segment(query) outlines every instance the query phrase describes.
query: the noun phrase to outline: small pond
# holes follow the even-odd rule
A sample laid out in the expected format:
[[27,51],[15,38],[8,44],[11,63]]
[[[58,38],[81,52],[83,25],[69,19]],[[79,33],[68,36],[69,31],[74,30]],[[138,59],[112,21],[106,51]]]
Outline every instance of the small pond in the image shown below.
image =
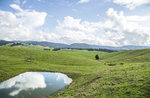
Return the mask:
[[72,79],[70,78],[66,75],[61,73],[49,72],[26,72],[19,75],[9,79],[5,81],[0,83],[0,98],[38,98],[49,97],[47,96],[52,95],[63,89],[67,86],[72,82]]

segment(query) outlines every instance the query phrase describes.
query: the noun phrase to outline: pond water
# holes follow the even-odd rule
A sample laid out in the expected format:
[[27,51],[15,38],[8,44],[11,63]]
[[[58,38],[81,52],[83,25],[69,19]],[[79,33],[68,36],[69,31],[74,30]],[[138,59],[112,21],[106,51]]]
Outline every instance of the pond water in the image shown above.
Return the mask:
[[61,73],[47,72],[26,72],[19,75],[9,79],[5,81],[0,83],[0,98],[38,98],[49,97],[47,96],[52,95],[63,89],[67,86],[72,82],[72,79],[70,78],[66,75]]

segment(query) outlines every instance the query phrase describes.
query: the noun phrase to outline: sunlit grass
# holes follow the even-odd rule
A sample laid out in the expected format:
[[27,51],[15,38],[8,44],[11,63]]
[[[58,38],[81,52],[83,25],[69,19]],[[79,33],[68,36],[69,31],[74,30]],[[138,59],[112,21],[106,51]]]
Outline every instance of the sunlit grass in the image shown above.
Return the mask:
[[[108,97],[112,97],[116,98],[121,97],[131,97],[129,98],[143,97],[148,98],[150,90],[150,60],[149,56],[150,52],[150,49],[137,50],[117,52],[113,53],[100,52],[96,51],[76,50],[71,50],[51,51],[30,49],[26,48],[12,47],[0,47],[0,81],[3,81],[21,73],[29,71],[53,71],[66,73],[70,77],[74,80],[70,86],[54,95],[53,97],[65,97],[63,98],[70,97],[101,97],[103,98]],[[94,56],[98,53],[102,60],[95,60]],[[108,66],[108,64],[117,64],[114,66]],[[120,64],[123,63],[123,65]]]

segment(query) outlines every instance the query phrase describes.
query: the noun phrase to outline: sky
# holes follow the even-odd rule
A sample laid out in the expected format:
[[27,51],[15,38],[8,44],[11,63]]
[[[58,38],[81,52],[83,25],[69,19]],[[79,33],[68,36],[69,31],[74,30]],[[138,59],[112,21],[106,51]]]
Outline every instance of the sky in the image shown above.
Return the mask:
[[141,46],[150,46],[150,0],[0,0],[0,40],[6,40],[10,41],[14,40],[31,41],[45,41],[52,42],[69,44],[76,43],[83,43],[99,45],[112,46],[134,45]]

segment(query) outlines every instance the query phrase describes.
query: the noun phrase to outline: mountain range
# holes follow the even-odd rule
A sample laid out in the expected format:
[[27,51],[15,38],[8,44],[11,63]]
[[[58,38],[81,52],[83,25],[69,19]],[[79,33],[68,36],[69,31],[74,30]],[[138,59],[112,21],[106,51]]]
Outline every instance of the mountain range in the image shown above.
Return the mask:
[[143,49],[150,48],[150,46],[141,46],[129,45],[117,47],[109,46],[104,46],[96,45],[92,45],[84,43],[75,43],[68,45],[69,44],[56,43],[44,41],[10,41],[0,40],[0,46],[10,43],[12,43],[19,42],[28,44],[37,45],[45,46],[46,47],[47,46],[57,48],[55,47],[60,48],[74,48],[89,49],[104,49],[119,50],[128,50]]

